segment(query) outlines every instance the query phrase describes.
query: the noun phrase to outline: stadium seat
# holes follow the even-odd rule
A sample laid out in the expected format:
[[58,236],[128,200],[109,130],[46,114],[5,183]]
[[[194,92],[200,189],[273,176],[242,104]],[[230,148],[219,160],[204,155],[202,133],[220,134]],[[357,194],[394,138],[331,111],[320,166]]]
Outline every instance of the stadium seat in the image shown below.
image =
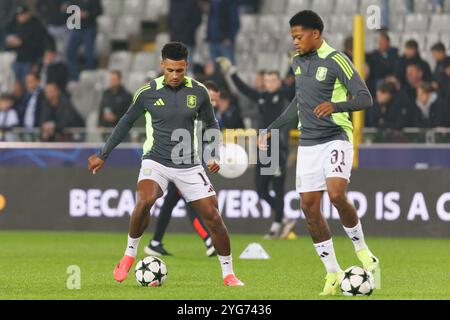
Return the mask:
[[112,17],[117,17],[121,15],[123,10],[123,0],[102,0],[103,7],[103,11],[104,15]]
[[259,26],[258,31],[260,34],[265,33],[276,34],[281,32],[281,21],[279,16],[277,15],[264,15],[259,17]]
[[107,15],[102,15],[97,18],[98,29],[100,33],[101,32],[106,34],[110,34],[113,32],[115,24],[115,18]]
[[122,72],[122,73],[126,73],[130,70],[132,61],[132,57],[129,51],[118,51],[111,54],[110,59],[108,67],[109,70],[118,70]]
[[334,11],[338,14],[354,14],[359,11],[360,0],[336,0],[336,11]]
[[392,14],[389,21],[390,25],[390,30],[400,33],[406,30],[405,27],[405,19],[404,15]]
[[108,36],[108,34],[99,32],[96,37],[96,51],[100,56],[104,56],[109,54],[111,50],[111,45],[110,40]]
[[280,68],[280,60],[277,54],[269,53],[267,53],[263,52],[265,53],[260,53],[257,57],[257,70],[279,70]]
[[430,31],[437,32],[450,32],[450,15],[448,14],[436,14],[431,16]]
[[343,44],[345,39],[347,35],[347,33],[338,33],[328,34],[329,33],[325,34],[325,38],[328,44],[337,50],[342,51],[343,49]]
[[[146,73],[140,72],[133,72],[128,75],[128,76],[124,84],[128,91],[132,93],[136,92],[138,89],[144,85],[147,77]],[[140,68],[143,70],[147,70],[147,68],[143,67]]]
[[123,13],[126,15],[130,15],[139,16],[139,17],[143,15],[145,7],[145,3],[144,0],[126,0],[126,3],[124,7]]
[[426,47],[423,49],[430,50],[433,45],[439,42],[440,42],[440,35],[437,33],[430,33],[426,35]]
[[156,51],[159,52],[161,51],[164,45],[170,41],[170,35],[167,33],[158,33],[157,37],[156,38]]
[[243,52],[251,53],[253,52],[254,44],[253,38],[251,33],[239,33],[236,39],[236,52],[239,53],[245,53]]
[[310,7],[310,0],[288,0],[288,4],[286,10],[286,14],[290,16],[292,16],[296,13],[302,10],[309,9]]
[[127,39],[128,36],[132,34],[138,34],[140,29],[140,20],[135,17],[136,16],[131,15],[127,15],[119,18],[113,35],[112,34],[112,38],[117,39]]
[[169,1],[165,0],[145,0],[146,4],[145,3],[146,11],[147,13],[152,12],[150,11],[157,12],[159,16],[163,16],[168,14],[169,10]]
[[426,34],[424,33],[420,33],[414,32],[412,33],[407,33],[403,34],[402,39],[402,45],[400,49],[401,49],[402,52],[404,48],[404,44],[411,39],[416,40],[419,46],[419,50],[424,50],[426,47]]
[[240,17],[240,32],[253,32],[257,31],[258,27],[258,23],[257,16],[252,14],[245,14]]
[[429,30],[429,16],[425,14],[408,14],[410,15],[406,15],[405,22],[405,31],[410,32],[425,32]]
[[[257,41],[255,43],[257,47],[257,49],[256,47],[257,52],[273,53],[277,53],[279,49],[281,42],[281,38],[282,38],[280,34],[275,35],[267,32],[264,32],[259,34]],[[254,47],[252,51],[255,50]]]
[[4,71],[11,68],[12,63],[14,62],[16,58],[16,54],[12,52],[0,52],[0,70],[3,71]]
[[443,43],[447,50],[447,54],[449,54],[450,56],[450,32],[445,33],[441,34],[440,41]]
[[311,9],[321,15],[326,14],[330,14],[334,13],[335,3],[337,1],[333,0],[313,0],[311,4]]
[[[375,5],[381,7],[381,0],[361,0],[360,9],[360,13],[365,14],[366,14],[368,6]],[[396,0],[398,1],[400,0]]]
[[399,14],[404,15],[408,13],[408,9],[404,0],[396,0],[392,1],[389,1],[390,9],[390,11],[396,14]]
[[261,8],[261,13],[264,14],[280,14],[284,13],[286,6],[286,0],[275,0],[277,1],[269,0],[263,0]]
[[348,16],[349,15],[335,15],[331,17],[331,26],[329,30],[335,32],[343,33],[351,35],[353,32],[353,18]]
[[401,35],[402,34],[391,32],[390,31],[389,36],[391,40],[391,46],[399,48],[401,45]]
[[142,72],[142,70],[158,70],[159,68],[159,56],[157,52],[153,52],[141,52],[137,53],[134,59],[134,61],[132,65],[132,71],[134,72],[138,72],[138,71]]
[[431,12],[430,8],[431,9],[430,1],[428,0],[415,0],[414,3],[414,9],[416,13],[429,13]]

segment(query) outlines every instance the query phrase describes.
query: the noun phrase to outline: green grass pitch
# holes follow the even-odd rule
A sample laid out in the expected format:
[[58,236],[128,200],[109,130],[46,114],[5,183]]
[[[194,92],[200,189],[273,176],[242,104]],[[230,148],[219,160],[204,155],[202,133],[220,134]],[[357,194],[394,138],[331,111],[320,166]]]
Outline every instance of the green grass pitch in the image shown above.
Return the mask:
[[[235,272],[245,283],[246,287],[232,288],[223,286],[217,258],[206,258],[203,243],[195,234],[166,234],[165,246],[174,256],[163,258],[168,267],[168,278],[162,287],[154,288],[140,287],[134,278],[133,271],[123,284],[114,283],[112,276],[113,268],[122,255],[126,243],[126,234],[118,233],[0,232],[0,299],[152,299],[156,300],[199,299],[225,300],[230,299],[277,299],[350,299],[344,296],[323,298],[318,296],[324,283],[324,271],[308,237],[303,237],[289,241],[265,241],[260,236],[244,235],[231,235]],[[450,267],[450,239],[420,239],[368,238],[372,251],[381,259],[382,273],[382,290],[376,290],[372,296],[354,299],[450,299]],[[338,258],[343,268],[358,264],[351,242],[346,238],[335,237],[334,242]],[[251,261],[238,259],[239,255],[250,242],[260,242],[272,257],[268,260]],[[71,265],[78,265],[81,270],[81,290],[68,290],[66,283],[69,276],[66,269]],[[147,233],[141,242],[139,258],[144,258],[143,247],[151,237]]]

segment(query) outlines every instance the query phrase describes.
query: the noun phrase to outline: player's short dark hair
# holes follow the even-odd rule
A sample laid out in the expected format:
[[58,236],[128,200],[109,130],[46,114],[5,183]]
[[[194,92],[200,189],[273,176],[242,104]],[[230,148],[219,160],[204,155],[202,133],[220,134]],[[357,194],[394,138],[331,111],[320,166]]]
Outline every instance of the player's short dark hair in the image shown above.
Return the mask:
[[431,51],[437,51],[445,53],[446,51],[445,45],[441,42],[437,42],[439,43],[436,43],[431,47]]
[[394,95],[396,91],[396,87],[395,86],[392,82],[384,81],[377,87],[377,90],[383,92],[383,93],[387,93],[391,95]]
[[291,27],[300,26],[304,28],[309,29],[318,30],[322,35],[324,28],[324,24],[322,19],[316,12],[309,10],[305,10],[299,12],[292,17],[289,22],[290,26]]
[[188,52],[187,48],[183,43],[179,42],[170,42],[165,45],[164,46],[162,50],[162,58],[163,60],[168,59],[176,61],[184,60],[188,61]]
[[208,80],[203,83],[208,90],[211,90],[215,92],[219,92],[220,91],[219,87],[216,82],[212,81],[213,80]]
[[405,44],[405,47],[408,48],[418,50],[419,46],[417,41],[413,39],[408,40]]

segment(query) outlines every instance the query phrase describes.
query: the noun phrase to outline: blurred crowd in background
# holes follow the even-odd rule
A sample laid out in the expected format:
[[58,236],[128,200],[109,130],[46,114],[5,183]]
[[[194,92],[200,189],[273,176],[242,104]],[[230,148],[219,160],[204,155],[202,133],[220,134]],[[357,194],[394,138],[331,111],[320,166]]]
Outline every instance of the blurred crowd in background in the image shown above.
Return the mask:
[[[130,105],[135,87],[129,85],[127,71],[104,63],[98,51],[100,22],[110,13],[112,0],[0,0],[0,65],[7,63],[15,79],[7,82],[4,72],[0,77],[0,111],[0,141],[15,141],[19,139],[12,129],[20,127],[24,131],[37,132],[39,141],[70,141],[75,138],[65,129],[92,126],[99,128],[113,128]],[[166,0],[153,3],[167,3],[167,12],[153,24],[157,34],[163,32],[169,36],[163,40],[180,41],[186,44],[190,51],[190,74],[201,82],[212,80],[220,87],[220,95],[215,110],[221,128],[263,128],[282,112],[294,95],[295,78],[287,63],[283,68],[272,67],[270,63],[251,74],[239,67],[238,37],[242,29],[241,16],[258,16],[264,6],[264,0]],[[429,48],[421,48],[417,40],[408,38],[399,49],[392,44],[389,31],[389,1],[381,1],[383,10],[383,29],[377,32],[375,50],[366,53],[365,79],[376,103],[365,115],[366,126],[386,130],[400,130],[407,127],[429,128],[450,127],[450,64],[449,49],[441,40],[431,44]],[[79,106],[77,96],[87,94],[88,87],[80,87],[84,71],[106,70],[108,86],[102,89],[100,101],[88,105],[89,110]],[[69,30],[67,26],[67,9],[76,4],[81,10],[81,29]],[[151,67],[144,64],[137,67],[146,72],[141,85],[159,75],[157,64]],[[154,44],[146,47],[144,39],[137,50],[125,48],[129,51],[149,51],[159,56],[160,46],[154,37],[149,42]],[[430,12],[447,15],[444,1],[430,1]],[[351,60],[353,55],[351,33],[340,46]],[[201,60],[195,58],[200,46],[198,33],[209,49]],[[217,62],[217,57],[225,57],[238,68],[231,68]],[[404,0],[406,8],[413,13],[415,1]],[[431,59],[423,59],[420,53],[429,50]],[[125,6],[144,1],[126,1]],[[289,38],[289,26],[285,25],[285,34]],[[286,57],[291,48],[285,47]],[[149,8],[152,0],[147,0]],[[10,53],[15,53],[12,61]]]

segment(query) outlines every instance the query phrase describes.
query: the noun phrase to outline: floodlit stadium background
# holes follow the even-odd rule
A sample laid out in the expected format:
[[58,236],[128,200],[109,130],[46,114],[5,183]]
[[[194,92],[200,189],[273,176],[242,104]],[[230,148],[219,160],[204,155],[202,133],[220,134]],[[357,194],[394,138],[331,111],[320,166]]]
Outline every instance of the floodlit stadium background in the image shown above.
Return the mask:
[[[91,179],[84,170],[86,157],[100,146],[113,126],[99,126],[99,111],[103,93],[110,85],[110,70],[120,70],[126,90],[133,94],[142,84],[158,75],[161,46],[170,40],[170,29],[180,30],[179,10],[184,8],[173,6],[174,14],[168,17],[169,1],[146,0],[111,0],[102,0],[103,10],[96,20],[95,36],[96,68],[90,71],[82,47],[75,56],[81,68],[78,81],[70,73],[62,85],[73,106],[80,114],[85,124],[83,128],[63,127],[63,133],[48,143],[43,143],[42,128],[24,128],[19,125],[2,129],[2,141],[0,159],[2,174],[11,178],[1,178],[3,200],[1,220],[3,228],[125,230],[127,214],[133,203],[120,207],[123,189],[132,190],[142,143],[146,137],[143,122],[138,122],[123,145],[115,152],[103,174],[102,189],[90,195],[89,190],[98,188],[98,181]],[[286,86],[293,86],[288,64],[293,53],[288,22],[293,13],[303,9],[312,9],[321,14],[325,23],[325,38],[331,45],[354,58],[357,69],[364,74],[376,101],[378,97],[376,87],[384,80],[372,78],[379,67],[373,57],[378,45],[379,28],[387,28],[392,47],[399,48],[399,59],[403,55],[405,43],[412,39],[417,41],[420,55],[429,65],[433,73],[428,81],[434,81],[439,97],[446,109],[440,119],[449,116],[448,74],[435,79],[436,62],[430,48],[440,42],[450,50],[450,2],[412,1],[289,0],[285,1],[236,1],[239,20],[227,27],[236,29],[234,54],[239,75],[251,86],[260,86],[256,73],[261,70],[278,70]],[[450,133],[447,122],[427,125],[419,119],[397,124],[398,117],[405,118],[403,113],[374,115],[370,112],[364,116],[353,115],[359,151],[351,189],[361,215],[374,221],[366,227],[369,233],[441,236],[448,236],[449,210],[445,182],[439,183],[448,174]],[[244,97],[211,61],[208,38],[209,7],[203,1],[197,12],[201,20],[196,30],[191,73],[201,81],[213,79],[232,93],[231,120],[223,123],[223,128],[232,129],[236,123],[246,128],[229,135],[232,141],[242,136],[251,160],[257,155],[254,140],[258,110],[254,103]],[[232,231],[260,233],[270,220],[270,211],[264,202],[260,203],[255,191],[252,166],[245,176],[236,181],[215,177],[222,210]],[[296,218],[302,216],[298,208],[298,195],[293,194],[293,181],[298,134],[293,123],[291,133],[288,178],[286,182],[285,215]],[[0,52],[0,86],[2,93],[20,93],[15,75],[16,55],[12,49]],[[23,209],[16,190],[30,175],[39,177],[28,196],[47,200],[40,202],[42,219],[29,207]],[[63,40],[43,41],[32,70],[41,71],[41,86],[45,86],[43,69],[38,68],[44,49],[54,46],[59,52],[58,60],[70,67]],[[40,7],[36,1],[27,1],[28,6],[43,22],[52,20],[51,7]],[[401,108],[419,110],[414,99],[401,102]],[[406,80],[395,95],[399,98],[401,89],[416,94]],[[115,181],[118,170],[126,171],[127,180]],[[17,215],[17,211],[40,221],[36,223]],[[58,170],[59,183],[55,185],[51,170]],[[418,179],[422,175],[434,183],[428,186]],[[324,209],[328,216],[337,217],[332,209]],[[77,201],[85,202],[84,211],[77,207]],[[184,216],[181,206],[173,216]],[[47,191],[56,186],[58,195]],[[6,23],[2,29],[4,35],[8,35]],[[173,224],[174,230],[179,230],[176,218]],[[297,231],[304,234],[305,228],[300,225]],[[418,228],[409,228],[409,223],[417,224]],[[115,191],[104,197],[104,193],[111,189]],[[11,1],[12,13],[17,2]],[[231,192],[238,185],[241,189]],[[125,218],[114,220],[114,216]]]

